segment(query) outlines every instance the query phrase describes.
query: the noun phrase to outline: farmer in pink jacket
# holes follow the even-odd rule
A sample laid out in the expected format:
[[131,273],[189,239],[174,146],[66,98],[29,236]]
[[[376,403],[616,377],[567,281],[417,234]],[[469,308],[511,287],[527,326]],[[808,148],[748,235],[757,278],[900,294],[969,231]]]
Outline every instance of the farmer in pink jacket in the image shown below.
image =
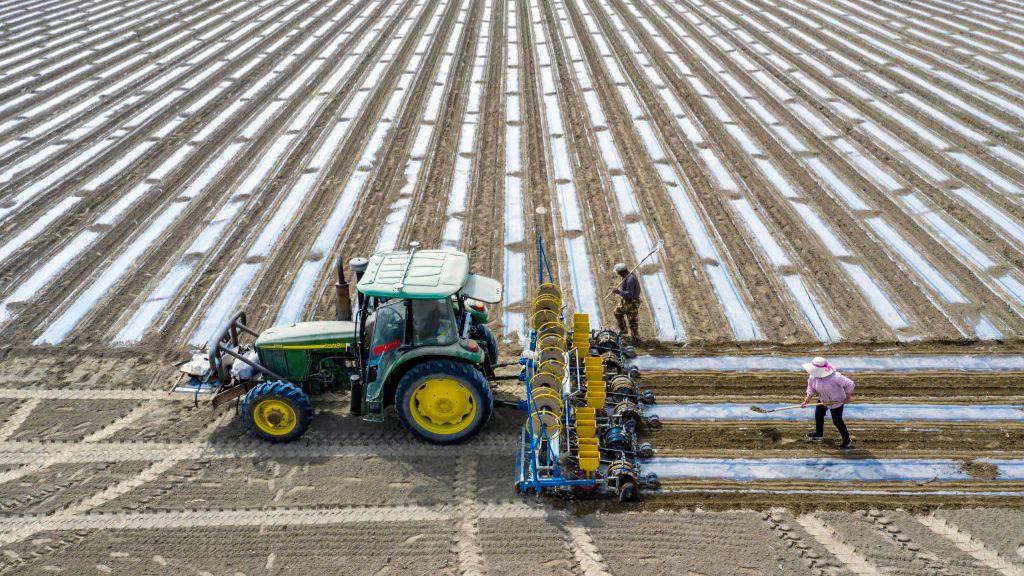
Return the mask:
[[837,371],[822,357],[815,357],[812,362],[801,365],[809,373],[805,399],[800,406],[807,406],[816,394],[821,405],[816,406],[815,415],[815,430],[806,435],[812,440],[822,440],[823,434],[824,418],[826,411],[831,411],[832,421],[842,437],[842,443],[840,449],[848,451],[851,447],[851,439],[846,425],[843,420],[843,405],[851,401],[854,387],[854,382]]

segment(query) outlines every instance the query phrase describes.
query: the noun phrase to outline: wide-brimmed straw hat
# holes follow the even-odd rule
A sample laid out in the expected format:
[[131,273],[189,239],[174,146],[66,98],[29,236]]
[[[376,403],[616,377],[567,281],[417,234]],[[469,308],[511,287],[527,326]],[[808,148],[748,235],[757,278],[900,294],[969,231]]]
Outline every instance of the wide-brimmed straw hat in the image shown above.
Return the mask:
[[818,378],[825,378],[836,371],[824,357],[814,357],[811,362],[802,364],[803,369],[808,372],[812,376]]

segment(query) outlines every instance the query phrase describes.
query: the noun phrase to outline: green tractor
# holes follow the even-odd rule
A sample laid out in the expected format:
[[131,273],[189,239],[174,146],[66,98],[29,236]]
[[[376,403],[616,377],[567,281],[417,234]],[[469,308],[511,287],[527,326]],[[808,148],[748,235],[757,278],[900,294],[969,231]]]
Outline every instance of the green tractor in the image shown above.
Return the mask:
[[[394,251],[349,261],[357,282],[354,314],[343,267],[338,263],[337,320],[304,322],[272,327],[259,334],[247,325],[244,311],[235,316],[210,340],[206,353],[198,353],[180,367],[191,379],[175,390],[212,396],[213,407],[237,399],[245,427],[255,436],[275,442],[287,442],[301,437],[314,419],[310,396],[327,391],[351,389],[351,412],[369,421],[383,422],[386,407],[393,405],[403,425],[420,437],[434,444],[461,443],[481,430],[490,417],[494,403],[489,381],[498,358],[496,340],[487,327],[486,304],[501,301],[501,285],[497,281],[470,273],[467,254],[450,250],[420,250],[414,241],[409,251]],[[243,340],[256,338],[249,346]]]

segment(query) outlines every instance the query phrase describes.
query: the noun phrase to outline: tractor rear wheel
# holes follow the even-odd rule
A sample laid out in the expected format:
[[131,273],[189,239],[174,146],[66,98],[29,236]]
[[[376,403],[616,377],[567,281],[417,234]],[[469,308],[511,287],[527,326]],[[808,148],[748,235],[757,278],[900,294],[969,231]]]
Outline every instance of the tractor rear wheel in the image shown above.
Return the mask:
[[281,381],[261,382],[247,393],[241,406],[243,423],[247,430],[254,436],[274,442],[289,442],[303,435],[313,419],[313,409],[310,399],[301,388],[288,382]]
[[493,395],[487,381],[481,372],[468,364],[451,360],[436,359],[426,361],[410,369],[402,378],[397,386],[395,406],[403,425],[418,436],[429,442],[437,444],[451,444],[461,442],[477,434],[488,421],[493,409]]

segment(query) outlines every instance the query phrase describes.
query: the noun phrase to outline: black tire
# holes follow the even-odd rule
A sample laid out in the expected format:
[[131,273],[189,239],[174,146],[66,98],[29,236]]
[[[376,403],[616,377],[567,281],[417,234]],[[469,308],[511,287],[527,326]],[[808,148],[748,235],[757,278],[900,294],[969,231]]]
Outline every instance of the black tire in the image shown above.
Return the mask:
[[[243,424],[249,433],[255,437],[274,442],[289,442],[302,436],[308,428],[313,419],[313,407],[307,394],[299,387],[291,383],[283,381],[261,382],[249,391],[244,398],[241,408]],[[259,425],[258,421],[267,419],[258,415],[257,410],[261,403],[269,401],[284,403],[291,408],[295,421],[294,425],[278,434],[273,433],[269,430]]]
[[[471,365],[453,360],[436,359],[425,361],[409,370],[401,379],[396,390],[395,407],[403,425],[422,439],[435,444],[453,444],[465,441],[478,433],[487,423],[493,410],[493,395],[488,383],[483,374]],[[458,381],[469,393],[475,408],[471,421],[465,427],[451,433],[441,433],[429,430],[419,423],[413,413],[414,405],[413,394],[421,385],[434,378],[445,378]]]

